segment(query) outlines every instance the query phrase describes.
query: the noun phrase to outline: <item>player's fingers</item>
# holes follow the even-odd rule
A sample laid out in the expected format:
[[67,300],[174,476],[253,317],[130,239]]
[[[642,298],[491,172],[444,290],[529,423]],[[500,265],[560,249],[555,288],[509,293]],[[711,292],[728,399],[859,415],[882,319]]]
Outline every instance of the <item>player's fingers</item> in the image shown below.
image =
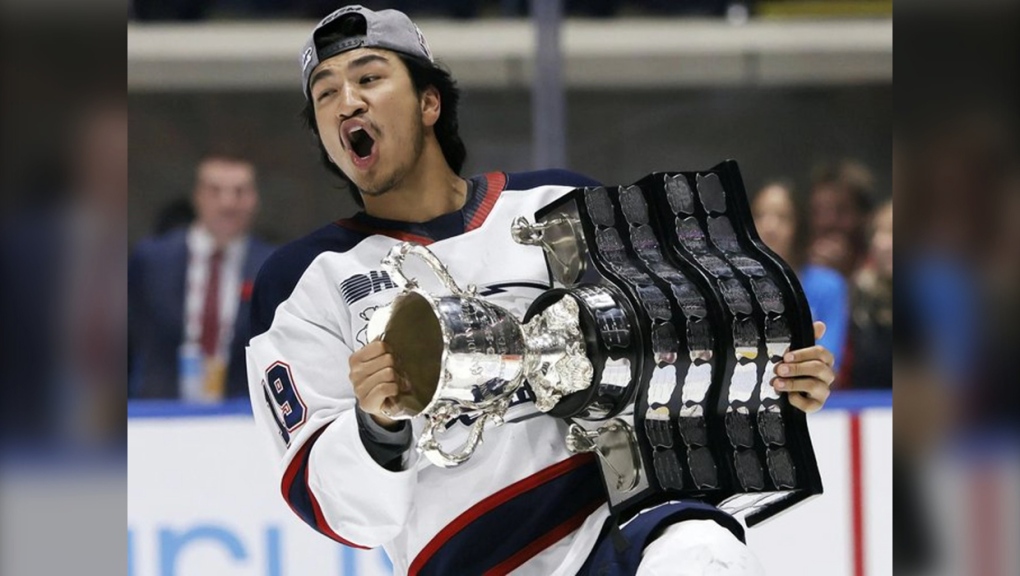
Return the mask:
[[831,383],[834,379],[835,375],[830,365],[820,360],[808,360],[806,361],[791,363],[783,363],[776,366],[775,370],[775,374],[784,378],[800,378],[804,377],[815,378],[822,381],[827,384]]
[[360,398],[368,394],[371,389],[379,384],[392,383],[397,386],[397,390],[406,394],[411,391],[411,382],[396,368],[388,367],[378,371],[364,379],[361,383],[355,386],[354,390],[355,394]]
[[818,411],[824,403],[799,393],[789,394],[788,397],[790,404],[806,413],[812,413]]
[[352,369],[356,363],[362,363],[373,359],[390,352],[389,347],[384,341],[376,340],[366,345],[352,354],[349,359],[349,363]]
[[[782,392],[797,393],[803,393],[807,395],[812,399],[824,403],[830,393],[830,388],[825,382],[812,378],[797,378],[791,379],[781,378],[777,378],[772,381],[773,387],[778,391]],[[791,398],[796,394],[790,394]]]
[[369,360],[352,365],[350,375],[352,383],[360,382],[366,379],[370,376],[386,368],[397,368],[396,358],[391,354],[385,353]]
[[391,383],[400,388],[406,388],[406,381],[395,367],[385,367],[380,370],[368,376],[359,383],[355,385],[355,391],[359,396],[367,394],[375,387],[385,383]]
[[820,339],[824,336],[826,330],[826,326],[824,322],[818,321],[813,322],[814,337],[816,341]]
[[819,360],[831,367],[834,363],[834,356],[831,351],[819,345],[815,345],[807,348],[786,351],[783,356],[783,362],[777,366],[793,364],[813,360]]
[[382,410],[389,400],[397,397],[398,393],[398,388],[396,383],[392,382],[386,382],[373,387],[364,398],[360,399],[359,402],[362,410],[370,414],[387,416]]

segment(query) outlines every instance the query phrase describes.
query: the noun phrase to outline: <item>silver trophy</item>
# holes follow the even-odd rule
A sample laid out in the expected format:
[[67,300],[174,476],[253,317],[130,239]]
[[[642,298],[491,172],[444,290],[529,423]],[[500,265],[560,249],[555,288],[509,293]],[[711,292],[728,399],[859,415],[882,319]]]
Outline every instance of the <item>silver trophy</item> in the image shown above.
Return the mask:
[[[437,257],[423,245],[396,244],[381,264],[402,291],[391,305],[376,312],[369,325],[369,337],[386,340],[400,360],[411,389],[384,408],[393,419],[425,418],[417,448],[436,465],[449,468],[468,460],[481,441],[486,425],[501,425],[512,396],[523,386],[531,386],[537,410],[570,422],[565,442],[570,451],[597,453],[611,509],[621,517],[654,502],[683,498],[697,498],[735,514],[743,511],[750,527],[823,490],[804,417],[766,381],[785,350],[813,344],[809,309],[794,272],[758,240],[736,164],[729,161],[702,173],[655,173],[630,186],[574,189],[536,213],[534,223],[519,217],[509,231],[517,243],[542,247],[555,286],[532,301],[521,323],[510,312],[479,297],[474,286],[460,288]],[[404,261],[409,254],[422,258],[449,293],[431,294],[404,273]],[[438,437],[450,421],[464,415],[475,419],[464,444],[453,449],[443,448]]]
[[[510,312],[479,297],[474,286],[459,287],[440,260],[424,246],[404,242],[393,247],[381,265],[402,291],[388,307],[378,310],[369,326],[369,338],[380,337],[392,347],[412,388],[384,409],[392,419],[426,418],[426,423],[416,446],[432,463],[446,468],[467,461],[481,441],[486,424],[500,425],[513,395],[526,380],[532,383],[540,409],[553,407],[564,396],[590,387],[594,369],[586,354],[576,299],[560,297],[527,323],[521,323]],[[450,294],[432,294],[420,288],[417,281],[404,275],[404,260],[411,255],[422,259],[448,290]],[[437,437],[449,421],[466,414],[476,418],[464,445],[452,450],[444,449]]]

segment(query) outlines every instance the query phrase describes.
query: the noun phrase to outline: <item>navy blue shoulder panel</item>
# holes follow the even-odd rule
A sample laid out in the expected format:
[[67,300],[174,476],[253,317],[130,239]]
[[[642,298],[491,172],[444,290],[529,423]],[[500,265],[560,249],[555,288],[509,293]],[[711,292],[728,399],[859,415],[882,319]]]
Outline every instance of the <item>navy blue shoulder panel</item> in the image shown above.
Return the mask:
[[251,318],[249,339],[266,332],[272,324],[277,307],[291,295],[296,285],[311,263],[323,252],[345,252],[351,249],[368,235],[333,224],[329,224],[302,238],[282,246],[273,252],[261,267],[255,281],[251,301]]
[[542,186],[554,185],[575,187],[598,186],[602,183],[581,174],[563,169],[547,169],[535,171],[511,173],[507,173],[508,180],[505,190],[525,190]]
[[608,519],[604,529],[585,563],[578,572],[578,576],[630,576],[637,573],[644,549],[662,534],[665,527],[680,522],[690,520],[712,520],[729,531],[741,542],[746,544],[743,526],[735,518],[713,506],[700,502],[687,500],[667,503],[655,508],[646,510],[636,516],[620,529],[623,538],[627,543],[627,547],[618,547],[617,538],[611,535],[613,518]]

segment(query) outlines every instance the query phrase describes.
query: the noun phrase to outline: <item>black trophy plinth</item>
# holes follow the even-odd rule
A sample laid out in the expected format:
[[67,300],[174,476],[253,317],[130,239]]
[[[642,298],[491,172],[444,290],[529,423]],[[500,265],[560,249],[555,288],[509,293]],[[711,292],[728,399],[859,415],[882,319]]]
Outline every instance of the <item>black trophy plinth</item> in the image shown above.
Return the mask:
[[[533,305],[530,316],[564,292],[580,301],[589,355],[597,369],[626,362],[633,371],[624,388],[596,385],[563,398],[550,414],[573,421],[596,434],[601,421],[618,416],[628,423],[636,457],[637,480],[622,487],[602,458],[611,508],[622,517],[660,501],[689,498],[708,502],[742,516],[750,527],[823,490],[804,415],[770,387],[773,370],[785,350],[813,346],[810,311],[794,271],[759,240],[736,162],[726,161],[704,172],[655,172],[629,186],[576,189],[534,214],[537,222],[551,225],[543,244],[552,277],[562,291],[553,290]],[[613,292],[618,301],[607,314],[616,319],[614,332],[598,321],[598,303],[609,299],[578,295],[600,290]],[[614,443],[622,436],[614,424]],[[606,338],[609,331],[617,340],[616,345]],[[618,343],[626,335],[627,347]]]

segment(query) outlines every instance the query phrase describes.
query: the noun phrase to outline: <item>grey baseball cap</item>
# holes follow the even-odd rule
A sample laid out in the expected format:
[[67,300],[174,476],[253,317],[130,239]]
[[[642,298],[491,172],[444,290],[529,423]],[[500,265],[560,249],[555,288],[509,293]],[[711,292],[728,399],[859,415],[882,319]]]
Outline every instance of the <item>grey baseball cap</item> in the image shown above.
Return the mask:
[[[302,89],[307,99],[310,99],[309,80],[312,72],[320,62],[344,52],[357,48],[383,48],[433,62],[433,57],[422,32],[404,13],[391,9],[374,11],[355,4],[334,11],[318,23],[302,50],[300,61],[302,70]],[[331,40],[324,40],[328,35]]]

